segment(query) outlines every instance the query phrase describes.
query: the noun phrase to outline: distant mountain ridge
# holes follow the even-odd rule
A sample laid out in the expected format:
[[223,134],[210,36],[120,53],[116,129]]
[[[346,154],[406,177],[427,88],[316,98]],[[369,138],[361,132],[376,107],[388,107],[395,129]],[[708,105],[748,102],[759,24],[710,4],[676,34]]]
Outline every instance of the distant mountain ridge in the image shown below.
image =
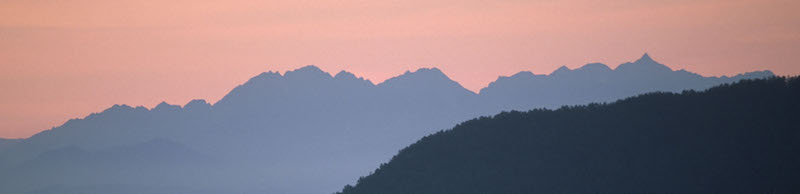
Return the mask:
[[527,110],[540,107],[555,108],[565,105],[584,104],[594,102],[610,102],[614,100],[647,92],[661,91],[674,92],[679,92],[683,90],[702,90],[712,86],[744,79],[751,79],[775,76],[770,70],[744,73],[731,77],[706,77],[683,70],[674,71],[668,67],[653,60],[648,54],[644,54],[640,59],[619,65],[615,70],[601,63],[591,63],[573,70],[563,66],[548,75],[537,75],[530,72],[521,72],[508,77],[501,76],[487,87],[480,90],[481,96],[493,106],[504,107],[500,110]]
[[[308,193],[331,192],[367,173],[390,158],[396,151],[422,137],[468,119],[509,110],[520,110],[595,102],[606,102],[647,92],[705,88],[742,79],[773,76],[768,70],[729,77],[706,77],[680,70],[675,72],[645,56],[635,62],[623,64],[613,70],[602,64],[590,64],[574,70],[564,67],[548,75],[538,75],[528,72],[521,72],[509,77],[502,77],[477,93],[466,89],[436,68],[427,68],[411,71],[377,84],[345,71],[332,75],[314,66],[308,66],[281,74],[277,72],[265,72],[238,86],[213,105],[203,100],[194,100],[183,106],[162,103],[151,109],[118,105],[82,119],[73,119],[62,125],[0,148],[0,193],[17,193],[40,190],[58,183],[58,188],[84,188],[88,185],[127,185],[128,179],[102,179],[103,171],[80,171],[90,177],[94,173],[98,178],[85,180],[71,179],[74,172],[20,172],[17,167],[44,154],[51,155],[78,150],[89,153],[97,153],[137,145],[155,145],[167,147],[186,147],[175,152],[195,152],[219,162],[198,169],[181,184],[194,185],[191,181],[198,181],[209,188],[224,190],[235,187],[237,193]],[[171,173],[168,169],[153,163],[144,163],[142,173]],[[103,166],[102,162],[85,159],[91,155],[79,154],[63,160],[97,162],[86,166]],[[42,166],[57,166],[57,160],[40,160]],[[146,144],[153,141],[172,143]],[[195,163],[187,158],[186,163]]]

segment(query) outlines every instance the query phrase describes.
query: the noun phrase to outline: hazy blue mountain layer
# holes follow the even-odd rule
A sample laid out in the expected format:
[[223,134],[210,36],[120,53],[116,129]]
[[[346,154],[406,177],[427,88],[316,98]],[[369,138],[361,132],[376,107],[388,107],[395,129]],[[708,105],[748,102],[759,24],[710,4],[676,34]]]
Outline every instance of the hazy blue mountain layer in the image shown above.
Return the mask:
[[2,152],[5,148],[10,146],[18,142],[22,141],[22,139],[6,139],[0,138],[0,152]]
[[227,191],[239,193],[256,192],[279,193],[330,193],[366,174],[385,162],[401,148],[424,136],[469,119],[506,110],[527,110],[536,108],[609,101],[653,91],[680,91],[686,89],[701,89],[738,80],[773,76],[769,71],[747,73],[731,77],[705,77],[682,70],[674,71],[645,56],[635,62],[623,64],[613,70],[602,64],[590,64],[574,70],[562,68],[548,75],[535,75],[529,72],[522,72],[510,77],[502,77],[477,93],[467,90],[436,68],[427,68],[405,73],[377,84],[344,71],[332,75],[312,65],[284,73],[266,72],[254,77],[237,87],[213,105],[203,100],[194,100],[182,106],[162,103],[152,109],[119,105],[80,119],[73,119],[62,125],[20,141],[0,140],[0,193],[47,192],[70,192],[85,193],[96,188],[98,193],[107,193],[120,186],[119,192],[135,192],[126,189],[139,188],[190,190],[197,189]]

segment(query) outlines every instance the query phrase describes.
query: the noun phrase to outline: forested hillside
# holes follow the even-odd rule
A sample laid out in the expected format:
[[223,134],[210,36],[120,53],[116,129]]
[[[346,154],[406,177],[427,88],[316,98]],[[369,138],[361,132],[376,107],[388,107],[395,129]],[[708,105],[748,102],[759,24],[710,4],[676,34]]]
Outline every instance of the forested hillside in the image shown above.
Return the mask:
[[373,174],[361,178],[355,186],[346,186],[340,194],[396,194],[541,193],[800,193],[800,134],[800,78],[777,78],[747,80],[715,87],[702,92],[688,91],[680,93],[652,93],[629,98],[612,103],[565,107],[556,110],[538,109],[525,112],[506,112],[490,117],[483,117],[462,123],[449,130],[442,131],[426,137],[400,151],[389,163],[381,165]]

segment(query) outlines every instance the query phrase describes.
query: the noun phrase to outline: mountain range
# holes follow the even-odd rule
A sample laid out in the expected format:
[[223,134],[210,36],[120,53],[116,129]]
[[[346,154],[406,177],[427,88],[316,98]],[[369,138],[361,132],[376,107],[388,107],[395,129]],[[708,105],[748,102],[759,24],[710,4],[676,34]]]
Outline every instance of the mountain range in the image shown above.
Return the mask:
[[330,193],[366,174],[391,158],[397,151],[424,136],[453,126],[462,121],[503,111],[548,108],[593,102],[609,102],[626,97],[654,91],[675,92],[706,89],[712,86],[741,80],[774,76],[770,71],[749,72],[731,77],[706,77],[683,70],[675,71],[645,55],[641,59],[620,65],[614,70],[600,63],[589,64],[573,70],[563,67],[548,75],[537,75],[530,72],[521,72],[509,77],[500,77],[478,93],[466,89],[436,68],[425,68],[407,72],[378,84],[344,71],[332,75],[314,66],[308,66],[281,74],[277,72],[265,72],[238,86],[213,105],[203,100],[194,100],[182,106],[162,103],[151,109],[124,105],[117,105],[81,119],[72,119],[61,125],[22,140],[0,142],[0,193],[126,193],[155,193],[164,187],[164,193],[189,192],[200,190],[246,193]]

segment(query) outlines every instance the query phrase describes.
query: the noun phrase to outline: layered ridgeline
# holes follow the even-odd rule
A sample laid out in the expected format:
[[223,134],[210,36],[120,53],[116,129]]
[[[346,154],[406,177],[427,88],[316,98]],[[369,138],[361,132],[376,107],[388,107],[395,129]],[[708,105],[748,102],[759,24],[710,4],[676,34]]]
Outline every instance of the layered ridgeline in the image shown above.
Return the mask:
[[538,109],[526,112],[506,112],[490,117],[483,117],[462,123],[449,130],[439,132],[423,138],[400,152],[371,175],[361,178],[356,186],[346,186],[341,194],[408,194],[531,193],[800,193],[800,129],[797,117],[800,113],[800,77],[751,80],[712,88],[704,92],[656,93],[642,95],[607,104],[594,104],[564,107],[556,110]]
[[602,64],[592,64],[573,70],[562,68],[549,75],[535,75],[523,72],[510,77],[501,77],[477,94],[464,88],[437,69],[419,69],[376,84],[347,72],[332,75],[310,66],[281,74],[273,72],[262,73],[237,87],[214,105],[201,100],[194,100],[183,106],[162,103],[151,109],[118,105],[82,119],[76,119],[18,142],[12,142],[0,147],[0,193],[159,193],[208,191],[214,193],[330,193],[355,180],[385,162],[401,148],[424,136],[471,118],[498,113],[503,110],[527,110],[534,108],[607,101],[652,91],[679,91],[685,89],[701,89],[742,79],[772,76],[768,71],[747,73],[731,77],[706,77],[680,70],[674,71],[644,55],[641,60],[621,65],[613,70]]
[[644,54],[641,58],[636,61],[622,64],[612,70],[608,66],[598,63],[588,64],[573,70],[563,66],[548,75],[537,75],[530,72],[521,72],[509,77],[501,77],[484,89],[480,90],[480,94],[484,99],[483,101],[501,110],[526,110],[543,107],[552,108],[557,108],[563,105],[574,105],[595,102],[609,102],[645,92],[659,91],[680,92],[687,89],[698,90],[706,89],[713,86],[742,79],[764,78],[774,75],[769,71],[762,71],[746,73],[731,77],[706,77],[684,70],[673,71],[668,67],[653,60],[648,54]]

